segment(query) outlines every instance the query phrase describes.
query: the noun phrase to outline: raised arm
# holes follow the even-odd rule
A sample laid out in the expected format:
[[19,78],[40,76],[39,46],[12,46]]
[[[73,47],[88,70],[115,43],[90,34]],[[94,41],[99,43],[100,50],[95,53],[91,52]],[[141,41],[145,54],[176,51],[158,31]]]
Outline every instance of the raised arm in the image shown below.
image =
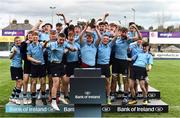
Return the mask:
[[119,32],[118,33],[119,27],[117,27],[115,31],[115,34],[112,40],[111,44],[114,45],[117,39]]
[[98,36],[98,38],[95,43],[97,45],[97,47],[102,39],[102,35],[101,35],[99,30],[98,29],[96,25],[95,30]]
[[30,30],[33,31],[38,30],[40,26],[43,22],[42,20],[39,20],[38,23],[35,24],[35,26],[32,26],[34,27]]
[[109,13],[106,13],[103,17],[102,22],[105,22],[106,19],[109,15]]
[[60,16],[62,16],[64,21],[64,23],[65,25],[69,23],[68,21],[67,23],[67,20],[64,14],[62,13],[58,13],[55,15]]
[[135,24],[133,24],[132,27],[134,27],[137,33],[137,34],[138,35],[133,38],[135,41],[138,40],[142,40],[142,36],[140,32]]
[[83,42],[83,36],[88,27],[88,24],[90,23],[87,22],[84,28],[80,34],[79,36],[80,40],[80,44],[84,43]]

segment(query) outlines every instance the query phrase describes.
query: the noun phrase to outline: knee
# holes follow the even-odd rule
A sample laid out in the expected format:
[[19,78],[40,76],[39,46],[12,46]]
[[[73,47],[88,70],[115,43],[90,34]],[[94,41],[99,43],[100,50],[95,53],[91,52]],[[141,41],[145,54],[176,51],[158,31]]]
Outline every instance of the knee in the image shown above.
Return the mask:
[[17,80],[17,87],[19,87],[19,89],[22,85],[22,80]]
[[118,75],[119,74],[112,74],[112,81],[117,81]]
[[41,84],[41,86],[46,86],[46,85],[45,81],[42,81]]
[[32,80],[31,84],[34,86],[35,86],[37,82],[35,81],[37,80]]

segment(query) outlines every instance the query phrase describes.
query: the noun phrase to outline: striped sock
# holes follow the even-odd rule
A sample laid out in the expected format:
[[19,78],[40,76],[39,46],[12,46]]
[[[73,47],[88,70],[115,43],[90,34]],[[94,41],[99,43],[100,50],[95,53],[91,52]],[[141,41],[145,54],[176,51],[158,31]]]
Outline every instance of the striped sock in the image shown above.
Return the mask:
[[41,97],[44,98],[45,98],[45,92],[41,92]]
[[20,92],[21,94],[21,89],[17,88],[16,89],[16,98],[19,98]]
[[32,92],[31,96],[32,98],[36,98],[36,92]]
[[60,97],[60,91],[57,91],[57,97]]
[[16,87],[14,87],[12,91],[11,97],[9,98],[14,98],[16,95]]

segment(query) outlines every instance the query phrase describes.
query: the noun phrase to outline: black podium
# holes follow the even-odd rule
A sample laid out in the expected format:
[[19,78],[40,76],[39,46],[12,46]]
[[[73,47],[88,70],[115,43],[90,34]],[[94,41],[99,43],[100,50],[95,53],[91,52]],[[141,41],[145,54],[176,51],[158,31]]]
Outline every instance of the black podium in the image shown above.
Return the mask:
[[76,68],[74,73],[74,77],[71,77],[70,80],[70,101],[74,104],[75,108],[75,117],[101,117],[101,104],[105,104],[106,103],[106,99],[105,82],[105,77],[101,77],[101,69],[97,68]]

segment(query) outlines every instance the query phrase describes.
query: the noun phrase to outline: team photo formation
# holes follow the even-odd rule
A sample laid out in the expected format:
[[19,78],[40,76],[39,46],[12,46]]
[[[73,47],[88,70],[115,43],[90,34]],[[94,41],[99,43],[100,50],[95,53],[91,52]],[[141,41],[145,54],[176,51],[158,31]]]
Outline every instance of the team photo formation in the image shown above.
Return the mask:
[[[30,105],[35,106],[39,95],[43,105],[47,105],[49,103],[54,110],[59,111],[58,103],[60,102],[64,104],[70,104],[71,102],[69,99],[70,78],[74,73],[74,68],[101,68],[101,75],[105,76],[106,82],[105,86],[106,91],[107,103],[109,105],[116,101],[117,93],[121,93],[123,97],[121,105],[132,105],[137,104],[138,88],[139,85],[143,95],[143,105],[147,105],[151,102],[148,98],[148,87],[149,83],[148,72],[151,71],[153,63],[153,57],[150,51],[150,46],[148,42],[143,40],[143,38],[137,26],[134,22],[130,22],[128,27],[123,27],[113,22],[107,22],[106,18],[110,15],[106,13],[102,19],[96,19],[92,18],[90,21],[84,22],[79,22],[76,24],[72,24],[72,20],[68,20],[63,13],[57,13],[56,15],[63,18],[64,23],[57,23],[54,29],[52,24],[39,20],[37,24],[28,32],[24,41],[22,41],[20,37],[14,37],[14,43],[11,49],[9,58],[11,59],[10,71],[12,80],[15,81],[15,85],[10,96],[9,101],[18,105],[22,103],[25,105]],[[30,85],[30,97],[28,97],[28,85]],[[40,87],[36,88],[39,82]],[[23,98],[20,97],[21,93]]]

